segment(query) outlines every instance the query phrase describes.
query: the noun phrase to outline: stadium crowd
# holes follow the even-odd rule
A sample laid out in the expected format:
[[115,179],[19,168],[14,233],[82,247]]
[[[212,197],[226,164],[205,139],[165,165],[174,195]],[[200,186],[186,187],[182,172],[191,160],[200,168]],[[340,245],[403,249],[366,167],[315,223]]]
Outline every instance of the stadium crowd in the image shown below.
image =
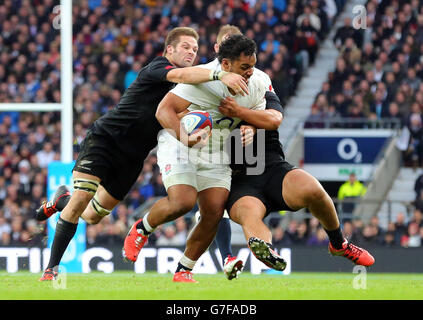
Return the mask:
[[403,149],[405,166],[423,166],[423,160],[423,6],[421,1],[379,0],[371,0],[366,3],[366,12],[365,27],[354,28],[351,17],[346,17],[343,26],[338,28],[333,40],[339,51],[335,69],[328,74],[328,78],[315,98],[310,116],[304,127],[324,128],[328,126],[356,128],[390,127],[397,126],[405,129],[407,142]]
[[[124,91],[135,78],[139,70],[156,56],[161,54],[166,33],[175,26],[194,26],[200,36],[197,64],[205,63],[214,59],[213,47],[218,29],[224,24],[235,24],[248,36],[255,40],[259,49],[257,66],[270,76],[276,92],[283,102],[295,93],[296,85],[310,64],[314,63],[319,43],[327,34],[346,0],[309,1],[291,0],[236,0],[226,1],[176,0],[172,1],[148,0],[117,1],[103,0],[74,0],[73,56],[74,118],[74,159],[78,153],[80,144],[94,120],[115,106]],[[378,103],[373,103],[378,94],[387,102],[397,104],[399,113],[391,113],[382,108],[385,116],[402,118],[412,110],[417,111],[423,104],[423,86],[418,79],[422,76],[423,62],[417,58],[423,51],[421,30],[413,28],[422,24],[421,7],[416,0],[408,6],[394,7],[399,1],[392,1],[394,10],[405,13],[395,19],[383,0],[379,7],[374,0],[368,2],[368,24],[373,33],[362,32],[358,35],[347,26],[338,32],[335,41],[341,52],[336,69],[324,85],[313,109],[325,117],[338,112],[343,116],[353,116],[348,105],[344,97],[359,104],[361,95],[366,97],[362,109],[371,111],[364,115],[370,118],[382,116]],[[45,223],[38,223],[33,219],[34,211],[46,197],[47,167],[51,161],[60,160],[60,114],[56,112],[0,112],[0,245],[45,245]],[[4,0],[0,5],[0,103],[60,102],[60,31],[53,22],[57,15],[58,0]],[[122,243],[128,227],[128,221],[138,208],[149,200],[166,195],[158,168],[154,151],[146,160],[142,174],[124,201],[100,224],[87,226],[87,244]],[[314,219],[290,224],[286,231],[278,223],[272,227],[276,246],[288,240],[293,244],[312,244],[328,243]],[[153,245],[183,245],[192,223],[189,215],[157,229],[150,241]],[[353,221],[352,226],[357,236],[368,230]],[[378,69],[381,61],[384,72]],[[358,94],[352,88],[361,88]],[[408,101],[414,95],[417,101]]]

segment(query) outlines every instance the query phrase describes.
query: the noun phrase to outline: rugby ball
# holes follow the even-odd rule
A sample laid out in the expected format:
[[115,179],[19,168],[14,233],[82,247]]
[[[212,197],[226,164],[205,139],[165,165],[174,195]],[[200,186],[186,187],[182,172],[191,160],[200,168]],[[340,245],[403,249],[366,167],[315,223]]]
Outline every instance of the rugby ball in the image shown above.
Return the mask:
[[192,111],[188,113],[181,119],[181,123],[186,132],[190,135],[196,132],[201,129],[205,129],[209,131],[209,133],[212,129],[212,119],[209,113],[208,112],[200,111]]

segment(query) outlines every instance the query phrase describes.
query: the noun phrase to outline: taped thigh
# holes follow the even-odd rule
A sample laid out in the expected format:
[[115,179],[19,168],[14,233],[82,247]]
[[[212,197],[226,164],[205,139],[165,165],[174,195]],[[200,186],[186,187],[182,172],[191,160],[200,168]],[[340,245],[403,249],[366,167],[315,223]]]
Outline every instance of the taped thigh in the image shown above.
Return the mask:
[[111,210],[109,210],[103,207],[99,202],[97,194],[96,193],[92,199],[91,198],[90,204],[93,209],[96,213],[98,215],[102,217],[104,217],[110,214],[111,212]]
[[96,195],[95,194],[99,185],[99,182],[94,180],[87,179],[81,178],[74,178],[73,183],[74,187],[74,191],[78,191],[76,190],[87,192],[92,195]]

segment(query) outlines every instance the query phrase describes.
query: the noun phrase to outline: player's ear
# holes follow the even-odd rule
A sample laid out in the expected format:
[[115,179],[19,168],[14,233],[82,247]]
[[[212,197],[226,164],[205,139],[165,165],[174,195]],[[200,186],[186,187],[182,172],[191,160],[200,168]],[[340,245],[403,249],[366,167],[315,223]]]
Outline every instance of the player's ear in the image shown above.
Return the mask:
[[227,71],[231,70],[231,66],[232,64],[230,59],[225,58],[223,59],[222,60],[222,64],[221,62],[222,70]]
[[214,46],[215,53],[218,53],[219,49],[219,44],[215,43]]
[[166,54],[170,54],[169,55],[173,54],[174,50],[174,47],[172,45],[168,45],[166,48]]

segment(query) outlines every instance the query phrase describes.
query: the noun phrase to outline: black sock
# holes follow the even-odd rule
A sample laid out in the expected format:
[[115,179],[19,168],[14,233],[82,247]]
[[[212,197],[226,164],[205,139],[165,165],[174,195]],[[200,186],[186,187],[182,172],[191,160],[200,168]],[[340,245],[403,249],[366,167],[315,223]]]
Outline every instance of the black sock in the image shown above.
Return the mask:
[[65,251],[73,237],[76,231],[78,224],[71,223],[64,220],[59,217],[59,219],[56,226],[55,235],[51,249],[50,258],[47,268],[53,268],[59,265],[61,259]]
[[215,240],[220,252],[222,257],[223,263],[224,265],[224,260],[229,256],[227,255],[234,256],[232,255],[231,244],[231,229],[230,222],[228,218],[222,218],[219,223],[217,232]]
[[175,273],[177,272],[184,271],[191,271],[193,270],[183,265],[179,262],[176,270]]
[[336,249],[342,249],[342,245],[344,241],[344,238],[340,227],[337,228],[337,229],[329,231],[325,229],[326,232],[329,238],[329,240],[332,246]]
[[137,230],[141,229],[144,236],[147,236],[151,234],[151,232],[148,232],[145,227],[143,221],[145,220],[141,220],[136,226]]

